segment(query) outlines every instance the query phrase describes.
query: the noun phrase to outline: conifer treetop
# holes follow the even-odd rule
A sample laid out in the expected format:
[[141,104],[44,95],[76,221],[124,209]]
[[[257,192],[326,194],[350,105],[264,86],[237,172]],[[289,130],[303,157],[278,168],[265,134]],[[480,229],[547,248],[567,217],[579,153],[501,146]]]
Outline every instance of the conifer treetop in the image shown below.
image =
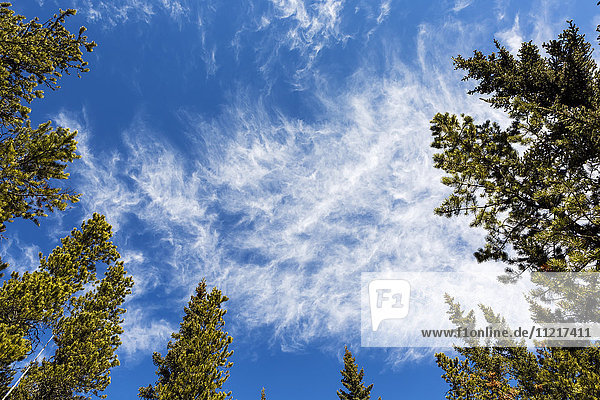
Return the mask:
[[360,372],[355,360],[355,359],[349,349],[345,345],[344,364],[344,369],[340,370],[342,377],[341,382],[345,389],[338,389],[337,394],[340,400],[370,400],[370,393],[373,387],[373,384],[367,386],[363,385],[364,371],[361,367]]

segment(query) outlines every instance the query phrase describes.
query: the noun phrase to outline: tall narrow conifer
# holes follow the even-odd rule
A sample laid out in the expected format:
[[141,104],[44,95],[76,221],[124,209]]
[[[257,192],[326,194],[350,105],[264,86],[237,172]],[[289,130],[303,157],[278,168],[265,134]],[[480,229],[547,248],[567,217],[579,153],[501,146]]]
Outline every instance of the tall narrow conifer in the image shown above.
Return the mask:
[[158,379],[155,384],[140,388],[139,396],[144,399],[173,399],[186,400],[190,399],[211,400],[223,400],[231,398],[231,392],[222,391],[221,388],[229,376],[229,369],[233,364],[227,360],[234,353],[227,348],[233,339],[223,330],[225,322],[223,318],[227,311],[221,305],[229,299],[214,287],[211,292],[207,291],[204,278],[196,288],[196,293],[184,309],[185,314],[179,331],[172,334],[173,340],[168,343],[168,351],[164,357],[159,353],[154,353],[153,362],[158,367],[157,371]]

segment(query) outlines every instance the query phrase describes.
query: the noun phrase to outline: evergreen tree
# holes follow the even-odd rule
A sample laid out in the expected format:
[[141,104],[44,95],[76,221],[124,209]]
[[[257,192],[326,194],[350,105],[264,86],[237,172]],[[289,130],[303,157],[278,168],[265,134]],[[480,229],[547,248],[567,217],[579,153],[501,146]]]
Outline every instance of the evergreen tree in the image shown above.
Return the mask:
[[[48,257],[40,257],[40,266],[32,272],[19,273],[13,272],[0,288],[0,394],[4,395],[8,390],[8,386],[16,372],[15,363],[23,360],[39,346],[42,338],[52,334],[55,347],[54,354],[39,362],[30,363],[28,373],[11,394],[10,399],[83,399],[92,394],[97,395],[108,386],[110,368],[120,365],[115,352],[120,344],[122,304],[133,283],[132,278],[126,274],[115,245],[111,243],[111,228],[102,215],[94,214],[93,218],[83,223],[80,230],[74,229]],[[100,279],[97,275],[97,269],[104,264],[104,276]]]
[[600,257],[600,186],[598,182],[600,159],[600,133],[598,126],[600,111],[600,81],[591,46],[573,23],[569,22],[568,27],[554,40],[542,45],[548,56],[541,55],[540,49],[530,42],[522,44],[517,57],[496,42],[497,52],[487,56],[477,50],[470,59],[459,56],[454,59],[456,68],[468,71],[464,79],[475,79],[479,84],[468,93],[482,95],[490,106],[506,111],[512,122],[506,129],[495,123],[476,124],[472,117],[464,115],[437,114],[432,121],[433,147],[443,150],[434,156],[435,166],[449,173],[442,182],[455,190],[436,210],[438,214],[450,216],[462,213],[475,215],[471,225],[484,227],[488,233],[485,245],[475,255],[479,261],[501,260],[518,269],[564,271],[598,270]]
[[[10,3],[0,3],[0,101],[0,234],[6,230],[6,223],[16,218],[24,218],[39,223],[38,218],[45,216],[47,211],[64,210],[69,203],[78,201],[79,196],[71,191],[52,184],[55,179],[67,179],[66,165],[79,157],[76,153],[76,133],[60,127],[53,128],[49,121],[32,128],[29,116],[31,110],[27,105],[37,98],[43,98],[43,90],[38,89],[39,84],[51,90],[59,89],[58,79],[64,73],[89,71],[82,57],[81,47],[91,52],[95,44],[84,37],[85,28],[80,28],[78,35],[71,34],[64,26],[65,18],[75,14],[75,10],[62,11],[42,24],[37,18],[27,22],[24,16],[17,15],[10,8]],[[0,261],[0,272],[9,266]]]
[[53,184],[53,180],[67,179],[69,174],[65,172],[66,165],[79,157],[76,153],[76,133],[60,127],[52,127],[50,122],[43,123],[36,127],[31,127],[29,103],[37,98],[42,98],[44,93],[38,86],[53,90],[59,89],[58,79],[64,74],[87,72],[87,64],[82,57],[82,48],[90,52],[96,44],[87,40],[83,26],[77,35],[70,33],[64,26],[66,18],[75,14],[76,10],[61,11],[43,24],[37,18],[26,22],[24,16],[16,15],[8,3],[0,3],[0,110],[0,233],[6,230],[6,223],[15,218],[26,218],[38,223],[38,218],[55,209],[64,210],[68,204],[78,200],[79,195]]
[[185,314],[181,323],[179,332],[172,333],[173,340],[168,343],[168,351],[164,357],[159,353],[154,353],[153,361],[157,368],[158,381],[154,384],[139,389],[139,397],[144,399],[169,400],[223,400],[231,398],[231,392],[220,391],[229,376],[229,369],[233,364],[227,360],[234,353],[227,348],[233,339],[223,330],[225,322],[223,318],[227,311],[221,305],[229,299],[214,287],[211,292],[207,292],[204,278],[196,288],[196,292],[184,309]]
[[[13,271],[0,288],[0,396],[6,395],[18,370],[16,365],[41,348],[44,342],[54,342],[42,360],[27,363],[21,370],[28,372],[10,394],[10,399],[81,399],[100,394],[110,382],[110,369],[119,364],[115,351],[119,345],[123,310],[121,306],[133,283],[125,271],[115,246],[111,242],[111,228],[103,216],[95,214],[91,219],[83,223],[80,230],[74,229],[48,257],[40,256],[40,264],[35,270],[21,274]],[[64,210],[68,204],[78,201],[79,195],[56,184],[56,180],[67,180],[66,166],[77,158],[75,133],[60,127],[52,127],[49,121],[32,128],[29,104],[44,93],[39,86],[52,90],[58,89],[58,79],[64,74],[88,72],[82,57],[83,49],[91,52],[96,43],[88,41],[83,26],[76,35],[71,33],[64,26],[67,17],[75,15],[75,10],[61,11],[42,24],[36,19],[26,21],[24,16],[16,15],[8,3],[0,3],[0,233],[6,232],[6,223],[16,218],[30,219],[38,224],[38,219],[55,210]],[[0,270],[8,268],[8,264],[0,262]]]
[[[488,231],[485,245],[474,254],[479,261],[498,260],[508,263],[508,273],[525,270],[540,271],[598,271],[600,267],[600,129],[600,74],[592,55],[592,47],[571,21],[558,38],[543,45],[546,56],[531,42],[523,43],[516,57],[495,41],[497,52],[486,55],[476,50],[471,58],[454,58],[456,68],[466,71],[465,80],[474,79],[479,83],[468,93],[480,95],[492,107],[504,110],[513,122],[506,128],[488,121],[479,125],[468,115],[437,114],[432,121],[433,147],[442,150],[434,158],[435,166],[449,173],[442,182],[455,190],[435,212],[449,217],[463,213],[474,215],[472,226],[480,226]],[[596,399],[600,397],[600,349],[596,346],[584,348],[539,348],[533,352],[521,347],[478,347],[456,348],[462,357],[451,358],[444,354],[436,354],[438,364],[444,371],[443,377],[450,385],[447,399]]]
[[360,372],[354,358],[346,345],[345,349],[344,360],[344,369],[340,371],[342,376],[341,382],[345,389],[338,389],[337,394],[340,400],[370,400],[370,393],[374,385],[372,384],[366,387],[363,385],[364,371],[361,367]]

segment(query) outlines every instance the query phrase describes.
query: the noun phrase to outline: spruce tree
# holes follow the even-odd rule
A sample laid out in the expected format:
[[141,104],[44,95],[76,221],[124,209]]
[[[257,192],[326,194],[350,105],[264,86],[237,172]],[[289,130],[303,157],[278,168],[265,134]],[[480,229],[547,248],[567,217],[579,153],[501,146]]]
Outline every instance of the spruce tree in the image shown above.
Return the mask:
[[185,314],[181,323],[179,331],[172,334],[172,340],[168,344],[166,357],[154,352],[153,361],[157,368],[158,381],[154,384],[139,389],[139,397],[144,399],[167,400],[190,400],[194,399],[205,400],[223,400],[231,398],[231,392],[225,392],[220,389],[229,377],[229,369],[233,364],[227,360],[234,353],[228,348],[232,341],[232,337],[223,330],[225,322],[223,318],[227,311],[221,306],[229,299],[216,288],[208,292],[204,278],[196,288],[195,294],[184,309]]
[[435,166],[449,173],[442,182],[455,190],[436,210],[439,215],[451,216],[464,213],[474,215],[472,225],[482,227],[488,231],[485,245],[474,254],[479,261],[496,260],[507,262],[511,269],[541,271],[575,271],[600,269],[600,219],[600,186],[598,182],[600,159],[600,133],[598,126],[600,111],[600,81],[591,46],[573,23],[569,22],[568,26],[556,39],[543,44],[546,55],[532,42],[523,43],[516,57],[495,41],[497,50],[487,56],[477,50],[471,58],[458,56],[454,60],[457,69],[466,70],[465,80],[474,79],[479,83],[468,93],[480,95],[491,107],[504,110],[513,122],[506,128],[489,121],[479,124],[469,115],[437,114],[432,121],[433,147],[442,151],[434,156]]
[[373,387],[373,384],[365,387],[363,383],[364,371],[361,367],[360,372],[354,358],[347,346],[345,347],[344,362],[344,369],[341,370],[342,379],[341,381],[346,391],[343,389],[338,389],[337,394],[340,400],[370,400],[370,393]]
[[[598,179],[600,172],[600,75],[592,54],[592,47],[570,20],[567,27],[557,38],[543,45],[544,53],[532,42],[523,43],[515,56],[496,41],[496,52],[486,55],[477,50],[469,59],[459,56],[454,59],[456,68],[467,71],[464,80],[474,79],[478,84],[469,93],[481,96],[491,107],[504,110],[512,121],[506,128],[489,121],[478,123],[468,115],[437,114],[432,121],[433,147],[442,151],[434,156],[435,166],[449,173],[442,181],[454,190],[435,212],[449,217],[461,214],[473,215],[472,226],[483,227],[488,233],[484,245],[474,254],[478,261],[495,260],[507,263],[509,274],[524,271],[600,271],[600,187]],[[438,364],[444,371],[443,377],[450,385],[447,399],[597,399],[600,395],[600,349],[596,346],[580,348],[545,347],[532,351],[522,347],[476,347],[456,348],[461,357],[452,358],[444,354],[436,354]]]

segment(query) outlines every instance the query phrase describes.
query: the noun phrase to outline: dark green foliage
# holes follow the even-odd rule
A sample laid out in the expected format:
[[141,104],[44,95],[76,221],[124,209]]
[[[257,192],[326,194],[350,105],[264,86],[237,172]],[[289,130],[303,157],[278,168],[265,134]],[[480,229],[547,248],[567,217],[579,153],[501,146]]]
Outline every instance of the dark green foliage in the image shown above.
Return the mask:
[[[493,107],[505,111],[512,121],[506,128],[489,121],[479,124],[466,115],[437,114],[432,121],[433,147],[442,150],[434,158],[435,166],[449,173],[442,182],[455,190],[435,212],[441,215],[473,214],[472,226],[482,226],[488,233],[485,245],[474,254],[479,261],[498,260],[506,262],[511,266],[508,270],[558,271],[598,271],[600,267],[600,77],[590,46],[573,22],[557,38],[543,45],[546,56],[531,42],[523,43],[516,57],[496,42],[497,52],[486,56],[477,50],[471,58],[455,57],[455,67],[466,71],[465,80],[474,79],[478,83],[470,93],[480,95]],[[472,347],[456,349],[462,357],[451,358],[444,354],[436,354],[438,364],[444,371],[443,378],[450,384],[447,399],[600,399],[600,349],[595,346],[584,348],[539,348],[533,353],[522,347]],[[471,314],[464,315],[457,305],[451,304],[451,317],[466,324],[473,322]],[[579,311],[576,302],[570,302],[566,312]],[[538,307],[533,309],[538,317],[546,310]],[[486,318],[497,318],[488,308]]]
[[[444,371],[442,378],[451,385],[446,398],[455,400],[462,399],[530,399],[541,400],[564,399],[597,399],[600,392],[600,347],[578,348],[560,348],[542,347],[531,353],[526,347],[518,347],[512,342],[508,348],[504,342],[483,343],[477,338],[469,338],[465,344],[471,347],[455,348],[462,357],[451,358],[442,353],[436,354],[437,363]],[[466,314],[452,298],[447,297],[450,319],[456,326],[472,328],[476,325],[473,310]],[[502,329],[507,327],[502,319],[488,308],[481,306],[487,324],[494,324]]]
[[462,399],[520,399],[543,400],[571,399],[594,400],[599,398],[600,390],[600,352],[597,347],[587,348],[539,348],[533,353],[522,347],[500,348],[472,347],[456,349],[464,358],[452,358],[442,353],[436,355],[438,365],[444,370],[443,378],[451,385],[446,398],[455,400]]
[[227,360],[234,353],[227,348],[233,339],[223,330],[225,322],[223,318],[227,311],[221,305],[229,299],[222,295],[221,291],[214,287],[210,293],[206,291],[206,283],[204,278],[196,288],[196,293],[184,309],[185,314],[179,331],[172,334],[173,340],[168,343],[167,355],[163,357],[160,353],[154,353],[153,361],[157,368],[158,381],[154,384],[139,389],[139,397],[144,399],[169,400],[223,400],[231,398],[231,392],[220,391],[229,376],[229,369],[233,364]]
[[344,368],[341,372],[342,377],[341,381],[346,391],[343,389],[338,390],[337,394],[340,400],[370,400],[370,393],[373,387],[373,384],[365,387],[363,383],[364,373],[362,367],[359,371],[354,358],[346,346],[345,348],[344,361]]
[[434,156],[435,166],[450,174],[442,182],[455,190],[436,210],[438,214],[450,216],[462,213],[475,215],[471,225],[484,227],[488,233],[485,246],[475,254],[479,261],[502,260],[520,269],[564,271],[598,269],[600,257],[600,129],[600,83],[597,67],[591,55],[592,49],[576,26],[570,23],[558,39],[543,45],[548,55],[544,57],[532,42],[524,43],[516,58],[496,42],[498,52],[486,56],[477,50],[471,58],[455,57],[456,67],[467,71],[465,79],[475,79],[479,84],[469,93],[482,95],[492,107],[505,110],[513,122],[504,129],[496,123],[477,124],[471,117],[439,114],[434,117],[431,128],[434,139],[432,146],[443,151]]

